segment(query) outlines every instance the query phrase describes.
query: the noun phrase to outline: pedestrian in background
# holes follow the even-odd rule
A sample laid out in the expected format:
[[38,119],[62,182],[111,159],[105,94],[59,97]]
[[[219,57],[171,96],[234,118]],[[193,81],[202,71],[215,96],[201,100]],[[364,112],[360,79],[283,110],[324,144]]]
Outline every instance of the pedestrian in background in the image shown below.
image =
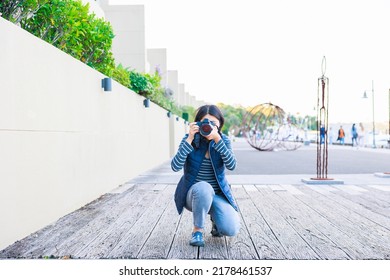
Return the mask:
[[321,125],[320,130],[320,144],[324,144],[325,142],[325,129],[324,125]]
[[338,136],[337,140],[340,141],[340,144],[344,145],[345,136],[345,132],[342,127],[341,125],[340,128],[338,131]]
[[351,130],[352,140],[352,147],[356,146],[354,145],[358,146],[358,141],[357,143],[358,139],[357,141],[358,137],[358,133],[357,130],[355,123],[352,126]]

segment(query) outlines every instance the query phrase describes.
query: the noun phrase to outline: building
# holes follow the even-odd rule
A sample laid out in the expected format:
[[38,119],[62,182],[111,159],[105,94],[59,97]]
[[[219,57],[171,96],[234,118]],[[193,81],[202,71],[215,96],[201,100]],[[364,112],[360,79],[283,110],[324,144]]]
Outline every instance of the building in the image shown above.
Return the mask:
[[94,13],[99,17],[103,17],[110,22],[113,28],[115,36],[112,45],[112,50],[116,63],[121,65],[126,68],[144,73],[153,73],[157,70],[161,76],[161,86],[166,89],[166,96],[171,98],[180,106],[188,106],[197,107],[206,103],[195,99],[197,98],[188,94],[185,90],[185,84],[179,81],[179,70],[169,70],[167,67],[167,50],[163,48],[146,49],[145,36],[145,9],[144,5],[110,5],[108,0],[81,0],[85,3],[90,3],[90,11]]

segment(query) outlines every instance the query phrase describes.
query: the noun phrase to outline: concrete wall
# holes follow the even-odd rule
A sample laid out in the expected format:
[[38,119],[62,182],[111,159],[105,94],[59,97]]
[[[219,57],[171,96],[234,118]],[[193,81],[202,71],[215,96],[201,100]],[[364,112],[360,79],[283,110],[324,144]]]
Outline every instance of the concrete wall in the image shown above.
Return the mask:
[[102,74],[1,18],[0,19],[0,126],[0,249],[47,225],[62,216],[77,209],[129,180],[133,177],[169,159],[187,128],[182,120],[171,123],[173,118],[167,118],[167,111],[152,103],[150,108],[144,108],[142,97],[113,81],[112,92],[104,92],[101,87]]
[[108,5],[106,0],[100,0],[101,6],[105,14],[105,19],[111,23],[115,36],[112,43],[112,50],[116,63],[121,64],[126,68],[135,69],[141,72],[145,72],[146,57],[145,40],[145,20],[144,5]]
[[178,86],[179,91],[178,96],[178,104],[186,105],[185,102],[185,85],[183,83],[179,83],[179,88]]
[[161,77],[161,84],[164,89],[167,85],[167,54],[166,49],[160,48],[162,49],[147,49],[147,61],[149,65],[149,73],[153,75],[156,70],[156,67],[158,67],[160,71]]
[[176,70],[168,70],[167,73],[167,87],[171,89],[173,91],[173,95],[172,97],[175,102],[178,103],[179,97],[179,88],[178,71]]

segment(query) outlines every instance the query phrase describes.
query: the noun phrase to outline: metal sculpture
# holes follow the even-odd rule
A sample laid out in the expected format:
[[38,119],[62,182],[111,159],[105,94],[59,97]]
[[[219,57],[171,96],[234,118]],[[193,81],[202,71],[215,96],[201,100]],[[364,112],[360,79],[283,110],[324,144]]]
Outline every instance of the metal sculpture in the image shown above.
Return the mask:
[[272,151],[278,148],[288,150],[295,150],[302,146],[303,142],[303,131],[291,123],[286,120],[284,111],[282,108],[271,103],[264,103],[256,106],[245,115],[242,123],[241,130],[248,143],[254,148],[260,151]]
[[326,68],[326,59],[324,55],[322,62],[322,76],[318,79],[317,102],[317,178],[311,178],[317,180],[332,180],[327,177],[328,173],[328,118],[329,96],[329,79],[325,76]]

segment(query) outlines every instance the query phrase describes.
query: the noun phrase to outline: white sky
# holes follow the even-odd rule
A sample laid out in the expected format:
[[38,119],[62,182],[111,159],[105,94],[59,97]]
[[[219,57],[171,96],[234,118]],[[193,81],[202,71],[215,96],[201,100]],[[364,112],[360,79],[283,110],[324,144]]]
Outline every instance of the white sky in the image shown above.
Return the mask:
[[[168,57],[168,69],[179,71],[179,82],[185,84],[185,90],[199,99],[214,103],[221,102],[234,105],[252,106],[266,102],[271,102],[282,107],[287,112],[313,115],[317,97],[317,79],[322,76],[321,67],[322,57],[326,56],[326,75],[330,81],[330,111],[329,116],[331,122],[372,122],[372,105],[371,82],[374,81],[375,104],[375,117],[377,121],[388,121],[390,77],[390,42],[389,38],[390,22],[390,1],[382,0],[322,0],[154,0],[111,0],[111,4],[145,4],[146,48],[166,48]],[[366,89],[370,99],[361,99]]]

